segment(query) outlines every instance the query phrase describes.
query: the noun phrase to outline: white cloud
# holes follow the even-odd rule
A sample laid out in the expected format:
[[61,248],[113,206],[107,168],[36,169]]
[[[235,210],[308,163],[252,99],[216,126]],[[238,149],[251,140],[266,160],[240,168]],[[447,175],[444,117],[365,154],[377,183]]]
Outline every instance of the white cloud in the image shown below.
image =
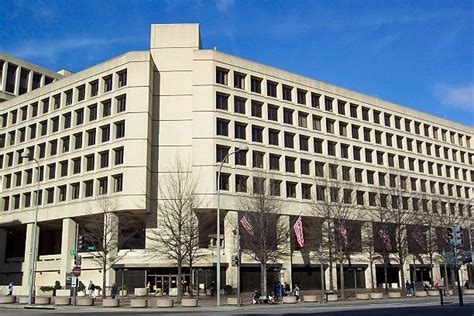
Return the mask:
[[227,13],[231,6],[234,4],[234,0],[216,0],[216,6],[217,10],[223,13]]
[[474,112],[474,84],[469,84],[465,85],[457,86],[443,84],[435,87],[435,95],[439,100],[441,104],[448,107],[452,107],[460,109],[471,112]]

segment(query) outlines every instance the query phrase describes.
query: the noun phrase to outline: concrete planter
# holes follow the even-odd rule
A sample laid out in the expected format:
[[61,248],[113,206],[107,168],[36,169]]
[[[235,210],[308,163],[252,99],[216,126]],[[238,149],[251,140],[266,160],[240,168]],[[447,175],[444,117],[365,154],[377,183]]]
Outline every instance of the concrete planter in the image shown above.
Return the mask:
[[306,302],[319,302],[320,300],[320,296],[318,295],[304,295],[303,297],[303,301]]
[[[235,298],[228,297],[227,300],[227,305],[233,306],[237,306],[238,304],[238,300],[239,299]],[[242,298],[240,304],[241,302],[241,306],[243,302]]]
[[119,296],[124,297],[128,295],[128,291],[126,290],[120,290],[119,292]]
[[328,294],[327,297],[327,301],[329,302],[333,302],[338,301],[338,295],[336,294]]
[[383,293],[379,292],[373,292],[369,294],[371,300],[372,299],[383,299]]
[[28,304],[28,297],[22,296],[20,297],[19,298],[19,304]]
[[63,289],[59,289],[57,290],[56,291],[56,295],[54,296],[59,297],[71,297],[71,290]]
[[71,305],[71,299],[70,297],[66,297],[60,296],[55,298],[55,305],[60,306],[64,306]]
[[297,299],[296,296],[284,296],[282,299],[283,304],[295,304],[297,303]]
[[462,292],[466,295],[474,295],[474,289],[464,289],[464,292]]
[[94,304],[94,300],[93,298],[85,297],[78,297],[77,300],[76,304],[79,306],[93,306]]
[[401,292],[389,292],[388,295],[389,293],[389,298],[401,298]]
[[439,296],[439,291],[437,290],[428,290],[427,294],[429,294],[427,295],[433,297],[435,296]]
[[159,308],[170,308],[174,306],[174,301],[172,299],[162,298],[158,298],[156,301],[156,306]]
[[50,303],[51,298],[47,296],[38,296],[34,298],[34,304],[37,305],[49,305]]
[[369,300],[370,298],[370,297],[369,293],[357,293],[356,295],[356,299],[359,300]]
[[105,298],[107,299],[103,299],[102,304],[103,307],[119,307],[119,299]]
[[16,296],[0,296],[0,304],[11,304],[16,302]]
[[425,291],[417,291],[415,294],[416,297],[427,297],[428,295],[429,294]]
[[85,297],[86,295],[87,294],[83,291],[81,291],[77,293],[77,296],[80,297]]
[[147,288],[135,288],[134,291],[134,295],[137,297],[143,297],[147,296],[148,292],[147,293]]
[[139,298],[135,299],[131,299],[130,303],[130,307],[133,308],[146,308],[148,304],[147,303],[147,299],[143,298]]
[[189,298],[183,298],[181,301],[181,306],[184,307],[197,307],[198,305],[197,299]]

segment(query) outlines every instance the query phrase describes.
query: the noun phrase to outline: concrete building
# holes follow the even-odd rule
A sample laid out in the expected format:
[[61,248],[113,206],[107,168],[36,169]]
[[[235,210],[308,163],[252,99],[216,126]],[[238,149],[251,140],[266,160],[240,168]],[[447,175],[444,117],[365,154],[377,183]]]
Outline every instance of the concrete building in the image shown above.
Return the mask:
[[[13,280],[18,294],[27,293],[30,250],[36,201],[36,182],[40,179],[37,286],[53,285],[57,279],[64,286],[74,262],[70,252],[75,246],[77,223],[81,234],[82,225],[95,215],[104,213],[100,201],[113,200],[112,220],[121,223],[131,216],[141,225],[133,244],[123,245],[118,252],[120,260],[103,272],[88,252],[82,253],[82,280],[85,285],[92,279],[98,285],[104,272],[108,284],[125,282],[130,288],[146,286],[147,281],[166,292],[176,286],[176,264],[151,248],[148,236],[157,226],[157,191],[161,176],[174,171],[169,168],[178,159],[188,162],[198,182],[197,192],[204,202],[200,214],[216,214],[217,169],[224,156],[240,144],[248,144],[251,150],[233,157],[224,164],[222,180],[222,254],[224,283],[236,287],[236,268],[230,265],[231,257],[236,254],[236,239],[232,232],[237,220],[237,197],[248,195],[254,179],[262,173],[267,175],[285,204],[285,214],[281,219],[289,226],[288,254],[270,267],[270,283],[278,278],[291,284],[298,283],[303,289],[319,289],[320,273],[317,246],[301,250],[294,246],[294,232],[290,227],[300,213],[305,224],[314,216],[311,204],[329,193],[324,188],[334,181],[350,188],[361,221],[370,220],[368,209],[375,207],[378,189],[396,183],[403,187],[408,203],[413,205],[424,199],[439,207],[441,214],[454,214],[465,219],[469,216],[474,176],[474,129],[375,98],[216,51],[201,49],[199,24],[180,24],[176,25],[152,25],[150,51],[130,52],[74,74],[59,75],[5,55],[0,55],[1,74],[0,109],[0,285]],[[382,286],[381,261],[370,270],[364,251],[353,252],[351,264],[344,265],[346,287],[354,288],[352,272],[356,273],[358,287],[371,288],[371,272],[375,275],[374,286]],[[199,269],[199,282],[209,288],[215,276],[215,219],[200,234],[203,257],[194,266]],[[416,267],[419,280],[431,278],[427,272],[432,269],[435,281],[441,279],[443,272],[438,257],[432,268],[426,264],[426,255],[414,257],[417,267],[407,262],[403,267],[407,279]],[[244,256],[242,264],[242,288],[249,291],[258,286],[259,267],[250,257]],[[40,165],[39,173],[35,172],[35,164],[20,158],[25,149],[34,154]],[[398,265],[392,261],[389,274],[390,282],[400,285]],[[304,224],[306,235],[317,234],[317,229]],[[191,272],[185,269],[184,281],[190,282]],[[374,238],[379,238],[378,229],[373,229]],[[335,275],[333,285],[338,288],[338,279]],[[25,76],[19,68],[30,70]],[[327,264],[324,273],[329,276]]]

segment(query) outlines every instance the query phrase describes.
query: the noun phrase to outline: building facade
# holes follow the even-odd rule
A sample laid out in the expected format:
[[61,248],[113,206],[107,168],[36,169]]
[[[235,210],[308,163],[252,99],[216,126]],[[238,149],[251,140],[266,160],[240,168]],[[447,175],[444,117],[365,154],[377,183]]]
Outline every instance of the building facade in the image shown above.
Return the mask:
[[[12,279],[19,294],[27,293],[29,260],[36,202],[39,201],[38,260],[36,278],[36,287],[51,285],[57,280],[65,286],[74,261],[69,251],[75,248],[76,231],[88,218],[101,213],[100,200],[114,200],[113,214],[120,223],[122,214],[132,215],[141,226],[136,242],[119,250],[120,260],[106,271],[102,271],[87,252],[82,254],[82,281],[100,283],[102,274],[106,273],[107,284],[126,282],[131,287],[142,287],[149,282],[165,292],[176,286],[176,264],[154,250],[148,237],[157,227],[158,186],[163,175],[178,171],[172,169],[177,159],[188,162],[197,181],[197,193],[202,200],[201,214],[215,214],[218,167],[224,156],[241,144],[249,145],[250,151],[231,157],[224,165],[221,180],[222,237],[222,273],[226,284],[236,287],[236,269],[230,263],[237,250],[234,230],[237,220],[238,198],[249,194],[255,179],[264,174],[275,189],[274,194],[285,203],[282,219],[288,227],[288,253],[269,267],[270,282],[280,279],[290,284],[297,283],[306,289],[319,289],[321,275],[316,247],[298,249],[294,244],[293,221],[301,214],[306,224],[314,217],[313,204],[324,201],[333,182],[347,188],[360,222],[371,221],[370,209],[376,208],[379,188],[401,186],[407,211],[424,201],[438,207],[440,216],[454,215],[466,221],[470,214],[474,169],[473,128],[465,126],[335,86],[212,50],[201,49],[199,26],[195,24],[152,25],[150,51],[130,52],[79,72],[57,74],[0,54],[1,73],[0,106],[0,284],[5,285]],[[343,263],[346,287],[370,288],[384,284],[381,260],[370,269],[363,248],[353,250],[351,262]],[[406,280],[414,270],[418,278],[433,281],[443,279],[443,262],[438,256],[433,266],[426,264],[426,254],[416,254],[401,267],[392,260],[390,264],[390,283],[400,286],[399,270],[404,268]],[[194,266],[199,271],[198,282],[210,287],[215,277],[216,240],[214,219],[200,232],[201,258]],[[258,286],[259,267],[249,255],[242,258],[242,288],[249,291]],[[34,163],[20,157],[26,149],[39,161],[39,173]],[[305,226],[305,235],[318,235],[318,227]],[[333,264],[333,287],[338,288],[337,265]],[[185,269],[184,278],[188,285],[194,273]],[[329,267],[325,264],[326,286],[330,288]],[[41,193],[36,197],[36,184],[39,179]],[[379,238],[378,229],[373,229],[374,238]],[[19,67],[13,75],[13,64]],[[28,75],[22,74],[22,69],[28,69]]]

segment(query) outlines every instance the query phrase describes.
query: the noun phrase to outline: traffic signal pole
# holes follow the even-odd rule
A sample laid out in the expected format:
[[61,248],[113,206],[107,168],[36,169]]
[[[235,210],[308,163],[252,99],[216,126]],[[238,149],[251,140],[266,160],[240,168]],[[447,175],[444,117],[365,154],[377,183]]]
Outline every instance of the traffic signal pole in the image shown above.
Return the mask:
[[[75,256],[78,256],[78,250],[79,232],[79,225],[80,224],[76,223],[76,227],[75,246]],[[76,281],[76,285],[77,286],[73,287],[73,305],[76,306],[77,304],[77,289],[79,282],[79,278],[74,276],[73,277],[77,278]],[[75,262],[75,257],[74,260]]]

